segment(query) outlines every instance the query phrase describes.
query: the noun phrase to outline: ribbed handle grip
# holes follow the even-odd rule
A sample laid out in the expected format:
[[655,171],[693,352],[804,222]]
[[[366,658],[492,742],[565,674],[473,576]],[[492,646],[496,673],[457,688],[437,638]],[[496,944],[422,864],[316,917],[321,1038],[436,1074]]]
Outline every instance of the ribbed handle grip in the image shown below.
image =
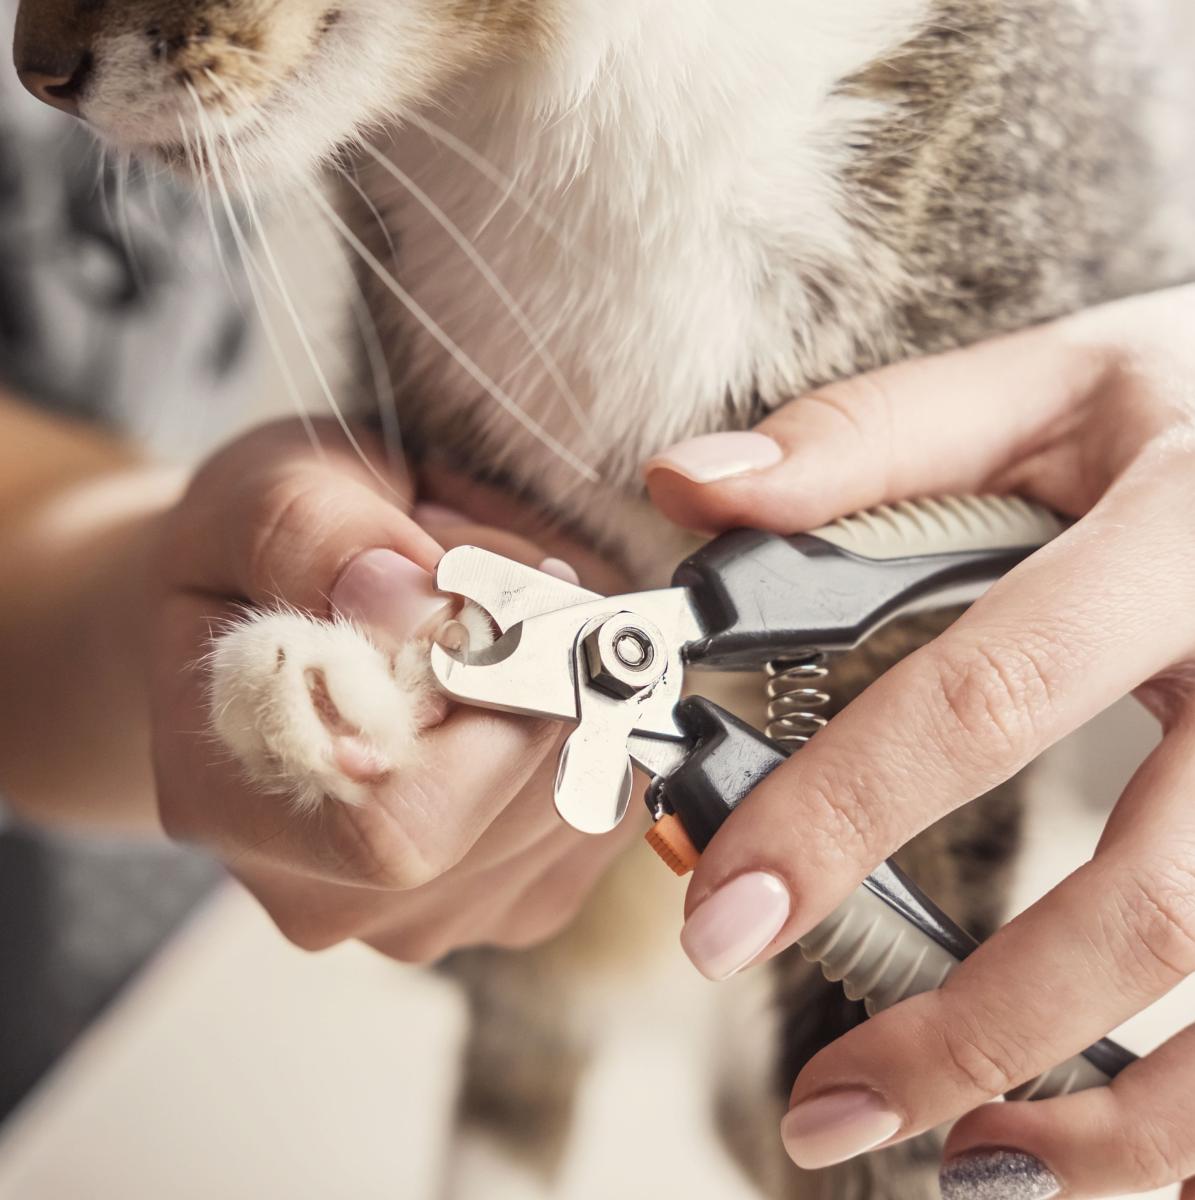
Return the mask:
[[882,506],[853,514],[810,532],[814,536],[862,557],[882,560],[920,556],[994,550],[1043,545],[1062,532],[1066,525],[1053,512],[1015,496],[971,495],[926,498]]
[[[910,997],[940,987],[960,960],[871,891],[862,885],[836,910],[798,942],[805,959],[818,964],[829,981],[841,981],[848,998],[863,1001],[870,1015]],[[1010,1099],[1042,1099],[1103,1085],[1110,1079],[1083,1056],[1078,1055],[1009,1093]]]
[[864,1001],[869,1015],[892,1006],[908,997],[938,988],[958,963],[957,959],[863,886],[798,942],[805,958],[820,965],[827,980],[842,983],[849,1000]]

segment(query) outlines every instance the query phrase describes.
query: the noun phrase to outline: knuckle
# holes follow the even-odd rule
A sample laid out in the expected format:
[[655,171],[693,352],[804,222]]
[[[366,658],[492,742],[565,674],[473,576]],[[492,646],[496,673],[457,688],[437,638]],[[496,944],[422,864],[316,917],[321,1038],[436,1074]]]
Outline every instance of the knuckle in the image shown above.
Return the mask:
[[200,827],[196,815],[184,799],[184,795],[173,781],[173,773],[169,768],[169,757],[165,749],[156,744],[152,748],[155,798],[159,825],[169,840],[183,844],[200,842]]
[[[501,923],[488,940],[492,944],[504,950],[526,950],[545,944],[566,931],[577,918],[586,898],[582,896],[563,904],[551,905],[536,902],[520,905],[509,918]],[[533,901],[538,901],[538,897],[532,897]]]
[[869,444],[879,432],[889,428],[893,404],[891,395],[881,376],[873,373],[861,375],[829,385],[802,398],[801,403],[813,402],[822,406],[836,417],[860,443]]
[[173,841],[186,841],[186,823],[182,815],[184,810],[172,781],[172,772],[168,769],[170,760],[169,752],[160,742],[155,733],[150,747],[151,765],[153,776],[154,797],[160,826],[168,838]]
[[523,951],[533,949],[549,941],[566,927],[566,923],[550,922],[541,923],[524,922],[513,926],[501,928],[490,940],[490,944],[499,949],[509,951]]
[[313,480],[305,473],[291,470],[285,473],[262,490],[248,524],[250,530],[246,566],[246,583],[253,597],[272,595],[277,591],[278,564],[290,557],[295,547],[309,544],[313,531],[322,525],[324,515]]
[[1184,869],[1174,863],[1133,872],[1115,894],[1123,949],[1135,959],[1144,978],[1142,982],[1152,994],[1160,986],[1171,986],[1195,972],[1195,870]]
[[172,802],[167,791],[159,784],[158,791],[158,817],[160,826],[169,840],[184,844],[195,840],[194,823],[180,806]]
[[999,1096],[1019,1082],[1019,1066],[1013,1053],[992,1040],[988,1032],[967,1024],[960,1024],[956,1019],[940,1025],[940,1035],[943,1051],[959,1084],[968,1092],[988,1098]]
[[1055,670],[1047,652],[1023,642],[998,645],[973,644],[938,656],[934,686],[945,720],[943,745],[953,756],[958,754],[1017,765],[1032,752],[1036,721],[1051,705],[1055,689]]
[[811,402],[827,415],[842,437],[869,461],[875,503],[897,490],[897,476],[901,473],[892,449],[898,440],[894,435],[897,408],[888,374],[880,370],[833,383],[794,402],[795,415],[805,415],[799,410]]
[[366,939],[368,944],[387,957],[408,965],[419,966],[433,965],[441,961],[459,947],[457,941],[441,928],[419,926],[401,930],[388,932],[385,936]]
[[355,934],[355,928],[340,926],[283,911],[274,911],[269,914],[279,931],[288,942],[300,949],[310,953],[319,953],[351,939]]
[[1161,1187],[1183,1180],[1191,1170],[1191,1155],[1184,1152],[1184,1147],[1190,1136],[1190,1131],[1184,1123],[1171,1122],[1150,1114],[1141,1114],[1135,1121],[1127,1124],[1125,1131],[1125,1149],[1132,1167],[1134,1181],[1144,1189]]
[[802,840],[807,840],[811,830],[820,833],[823,844],[829,848],[835,857],[848,861],[870,862],[878,848],[882,853],[887,847],[886,829],[882,819],[881,806],[873,802],[882,789],[870,786],[863,769],[845,770],[837,763],[820,764],[802,780],[802,799],[807,808],[802,815]]
[[334,821],[330,835],[332,866],[335,873],[357,885],[388,891],[411,891],[426,885],[443,873],[439,866],[417,850],[388,816],[371,809],[343,807],[343,820]]

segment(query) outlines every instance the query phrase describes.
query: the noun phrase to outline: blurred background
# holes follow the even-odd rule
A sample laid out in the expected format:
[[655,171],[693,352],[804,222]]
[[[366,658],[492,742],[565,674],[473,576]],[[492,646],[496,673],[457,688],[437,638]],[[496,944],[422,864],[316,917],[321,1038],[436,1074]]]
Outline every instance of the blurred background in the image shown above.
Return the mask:
[[[164,844],[34,831],[5,818],[0,797],[0,1200],[166,1200],[433,1197],[444,1166],[464,1014],[458,996],[435,974],[395,965],[356,945],[311,957],[287,944],[256,905],[204,857]],[[87,134],[25,96],[8,69],[0,71],[0,383],[38,403],[123,430],[164,461],[195,462],[220,441],[291,406],[250,314],[252,301],[236,266],[220,267],[213,247],[222,237],[191,198],[175,195],[166,183],[103,161]],[[565,1168],[560,1194],[569,1197],[684,1195],[734,1200],[752,1195],[717,1145],[702,1083],[731,1035],[718,1020],[720,990],[704,984],[675,948],[662,956],[652,986],[666,989],[671,1022],[647,1024],[634,1004],[611,1013],[610,1040],[585,1084],[579,1129]],[[1029,844],[1018,887],[1026,904],[1091,852],[1108,807],[1155,736],[1144,714],[1124,704],[1053,752],[1036,778]],[[342,264],[322,256],[294,213],[281,215],[275,237],[310,330],[324,332],[319,355],[335,374]],[[1191,1018],[1195,990],[1186,987],[1122,1031],[1131,1047],[1144,1051]],[[518,1181],[496,1171],[486,1200],[525,1194]],[[682,887],[673,893],[679,929]]]

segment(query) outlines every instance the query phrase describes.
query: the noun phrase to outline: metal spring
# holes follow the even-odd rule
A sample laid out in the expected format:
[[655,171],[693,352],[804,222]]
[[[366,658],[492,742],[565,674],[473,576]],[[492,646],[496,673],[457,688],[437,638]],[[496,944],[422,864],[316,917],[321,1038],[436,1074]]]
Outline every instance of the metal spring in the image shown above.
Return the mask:
[[812,652],[805,655],[774,661],[768,664],[766,670],[767,723],[765,729],[766,736],[784,747],[796,750],[805,744],[828,723],[831,696],[824,686],[829,672],[823,652]]

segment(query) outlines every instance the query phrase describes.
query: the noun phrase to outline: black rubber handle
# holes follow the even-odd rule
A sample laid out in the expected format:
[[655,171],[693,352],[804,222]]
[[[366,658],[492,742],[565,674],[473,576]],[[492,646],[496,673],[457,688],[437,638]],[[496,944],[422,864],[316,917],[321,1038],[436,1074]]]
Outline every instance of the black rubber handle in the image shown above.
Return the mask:
[[[696,848],[703,853],[719,827],[756,786],[788,759],[784,752],[762,734],[703,697],[683,699],[677,707],[678,721],[694,741],[694,749],[672,775],[655,778],[648,793],[649,807],[661,806],[678,817]],[[917,930],[940,945],[958,962],[967,957],[978,943],[955,924],[892,862],[886,862],[862,884]],[[1083,1056],[1109,1080],[1136,1059],[1134,1055],[1106,1038],[1084,1050]]]
[[677,722],[692,740],[692,748],[682,764],[671,775],[656,777],[648,791],[649,808],[658,802],[678,816],[695,847],[702,852],[728,816],[764,778],[788,759],[781,749],[762,734],[702,696],[683,699],[676,707]]
[[955,590],[979,590],[998,579],[1037,548],[1028,546],[903,558],[871,559],[855,555],[813,535],[782,536],[754,530],[735,530],[717,537],[679,565],[672,584],[691,589],[707,634],[687,648],[687,656],[692,663],[719,669],[749,669],[804,649],[847,649],[853,647],[888,618],[926,598]]

